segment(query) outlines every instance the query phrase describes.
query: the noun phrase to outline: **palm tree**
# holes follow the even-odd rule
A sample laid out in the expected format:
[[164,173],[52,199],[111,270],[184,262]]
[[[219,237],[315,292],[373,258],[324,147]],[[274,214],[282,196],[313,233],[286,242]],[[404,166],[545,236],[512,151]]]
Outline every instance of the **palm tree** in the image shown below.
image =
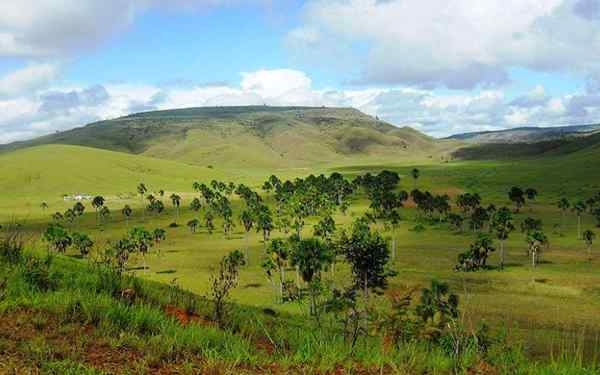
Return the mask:
[[129,238],[135,249],[142,254],[143,258],[143,267],[145,271],[147,270],[146,261],[146,255],[150,249],[151,246],[154,239],[152,234],[145,229],[140,227],[134,227],[129,233]]
[[129,227],[129,219],[132,214],[132,210],[130,206],[129,205],[125,205],[121,211],[126,220],[126,225],[128,229]]
[[573,205],[572,210],[576,213],[578,221],[577,233],[577,237],[578,239],[582,239],[581,234],[581,222],[582,214],[587,210],[587,206],[584,201],[580,200]]
[[43,201],[44,202],[41,202],[40,207],[42,210],[44,214],[45,212],[48,207],[48,206],[47,202]]
[[78,226],[79,228],[79,218],[84,215],[85,210],[85,206],[80,202],[76,202],[72,209],[75,215],[77,228]]
[[94,243],[89,237],[88,235],[84,234],[77,233],[73,233],[72,236],[73,244],[80,252],[81,256],[85,256],[85,255],[89,254],[90,249],[93,247]]
[[100,211],[100,216],[102,219],[102,221],[104,224],[110,215],[110,210],[105,206],[104,205]]
[[187,222],[187,225],[190,230],[191,233],[196,233],[196,231],[200,223],[198,219],[195,218]]
[[284,241],[280,239],[274,239],[270,244],[267,250],[267,256],[269,259],[276,267],[279,272],[279,292],[280,302],[283,303],[284,301],[284,287],[286,279],[285,276],[285,271],[287,264],[289,256],[289,244]]
[[158,255],[160,256],[160,242],[166,239],[166,232],[164,229],[160,228],[156,228],[152,233],[153,239],[156,244],[157,248]]
[[588,255],[590,262],[592,259],[592,252],[591,254],[592,249],[592,245],[595,238],[596,238],[596,234],[592,231],[590,230],[586,230],[583,234],[583,239],[585,242],[587,246]]
[[519,213],[520,209],[523,205],[525,202],[525,194],[521,188],[514,186],[513,186],[509,192],[508,195],[509,199],[512,201],[515,206],[515,213]]
[[542,231],[536,230],[528,235],[527,239],[528,245],[528,250],[532,257],[532,266],[536,267],[541,253],[543,248],[548,246],[548,239],[546,235]]
[[509,235],[515,228],[512,222],[512,213],[507,207],[503,207],[496,212],[492,220],[492,228],[495,230],[497,238],[500,240],[500,268],[503,269],[505,262],[504,241],[508,239]]
[[98,225],[99,217],[99,213],[100,209],[104,207],[105,199],[101,196],[95,196],[92,201],[92,205],[96,211],[96,221]]
[[145,217],[144,210],[144,198],[145,194],[147,191],[147,189],[144,183],[139,183],[139,184],[137,187],[137,191],[140,196],[141,205],[142,213],[142,219],[143,221]]
[[316,301],[318,286],[314,283],[320,281],[321,277],[321,272],[326,266],[332,262],[333,253],[330,247],[316,238],[310,238],[308,239],[300,240],[293,246],[293,250],[291,256],[291,261],[292,265],[297,267],[304,282],[308,284],[311,297],[311,306],[310,313],[318,319],[318,314]]
[[557,202],[557,206],[561,211],[562,215],[561,220],[561,230],[563,229],[564,225],[564,219],[566,211],[570,208],[570,204],[569,200],[563,197]]
[[419,169],[415,168],[413,168],[411,172],[411,175],[415,183],[415,187],[417,181],[420,176],[420,172]]
[[179,216],[179,210],[181,199],[182,198],[178,195],[174,193],[170,196],[172,203],[176,210],[175,223],[176,224],[178,220]]
[[240,215],[240,220],[244,228],[245,232],[245,248],[246,258],[249,265],[249,253],[248,236],[254,225],[254,219],[252,214],[247,210],[243,210]]

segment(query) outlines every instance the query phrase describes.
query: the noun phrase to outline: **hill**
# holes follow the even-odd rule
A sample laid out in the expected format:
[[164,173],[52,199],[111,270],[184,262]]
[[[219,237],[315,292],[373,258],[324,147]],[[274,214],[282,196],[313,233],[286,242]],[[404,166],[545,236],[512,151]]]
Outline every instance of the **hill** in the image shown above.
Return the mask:
[[85,147],[65,145],[45,145],[20,150],[0,155],[0,163],[2,170],[0,181],[0,189],[3,193],[0,201],[6,205],[15,205],[21,200],[31,198],[36,200],[30,203],[37,210],[41,200],[55,200],[63,194],[85,193],[90,194],[114,194],[134,191],[136,184],[143,181],[152,186],[168,186],[174,188],[188,188],[195,178],[219,178],[222,172],[176,162]]
[[549,157],[563,157],[574,153],[583,152],[594,150],[598,151],[600,147],[600,132],[596,132],[583,136],[570,136],[542,141],[525,143],[508,142],[502,143],[486,143],[474,144],[463,147],[453,151],[452,156],[459,159],[468,160],[494,160]]
[[433,159],[445,154],[444,144],[409,128],[399,128],[350,108],[281,107],[250,106],[246,107],[208,107],[158,111],[135,114],[116,119],[93,123],[83,127],[23,142],[0,146],[0,151],[8,151],[35,146],[51,144],[77,145],[164,159],[174,160],[200,166],[217,165],[228,168],[281,168],[344,164],[407,158],[413,160]]
[[478,144],[495,143],[528,143],[555,140],[571,136],[585,136],[590,135],[600,130],[600,123],[593,125],[568,126],[548,127],[522,127],[497,131],[474,132],[458,134],[445,138],[448,139],[459,140],[465,142]]

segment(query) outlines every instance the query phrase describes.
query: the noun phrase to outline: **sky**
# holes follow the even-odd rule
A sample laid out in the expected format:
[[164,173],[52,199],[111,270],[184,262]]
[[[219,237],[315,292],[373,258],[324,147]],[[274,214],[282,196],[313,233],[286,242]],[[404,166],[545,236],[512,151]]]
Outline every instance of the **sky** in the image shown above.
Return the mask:
[[140,111],[203,106],[254,105],[350,106],[398,126],[410,126],[437,138],[463,132],[530,126],[552,126],[600,123],[600,0],[136,0],[1,0],[0,5],[0,144],[18,141]]

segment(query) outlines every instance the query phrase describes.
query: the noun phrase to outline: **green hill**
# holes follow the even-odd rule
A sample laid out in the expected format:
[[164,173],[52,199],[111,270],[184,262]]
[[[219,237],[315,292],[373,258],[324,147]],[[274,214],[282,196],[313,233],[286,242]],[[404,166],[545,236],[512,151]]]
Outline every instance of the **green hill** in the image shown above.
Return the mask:
[[472,145],[455,150],[452,154],[455,158],[467,160],[499,160],[523,158],[557,157],[570,155],[576,153],[596,150],[596,155],[600,155],[599,151],[600,147],[600,133],[594,133],[587,136],[573,136],[550,140],[530,143],[487,143]]
[[1,201],[8,202],[33,197],[38,200],[32,203],[38,205],[41,199],[55,199],[63,194],[83,193],[88,194],[114,194],[134,191],[136,185],[140,180],[154,186],[168,186],[172,188],[189,188],[191,182],[196,178],[220,178],[219,172],[208,168],[186,165],[182,163],[78,146],[60,145],[47,145],[24,149],[0,155],[0,163],[2,170],[0,181]]
[[64,144],[91,147],[183,162],[200,166],[218,165],[225,168],[283,168],[322,165],[342,165],[352,163],[365,163],[404,159],[417,160],[436,159],[445,154],[443,144],[410,128],[398,128],[350,108],[273,107],[259,106],[244,107],[215,107],[183,109],[140,113],[112,120],[98,122],[79,128],[1,147],[0,152],[47,144]]

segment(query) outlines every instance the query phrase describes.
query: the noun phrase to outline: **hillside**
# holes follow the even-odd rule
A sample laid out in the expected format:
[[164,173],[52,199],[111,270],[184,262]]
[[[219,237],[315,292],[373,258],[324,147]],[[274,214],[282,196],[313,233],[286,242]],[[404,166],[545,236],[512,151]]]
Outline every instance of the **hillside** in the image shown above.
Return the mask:
[[372,161],[407,159],[414,160],[436,159],[444,154],[444,142],[439,142],[410,128],[398,128],[350,108],[273,107],[254,106],[250,107],[209,107],[159,111],[136,114],[101,122],[23,142],[0,146],[0,151],[7,151],[34,146],[53,144],[77,145],[164,159],[174,160],[205,167],[217,165],[227,168],[281,168],[354,163],[368,163]]
[[0,155],[0,163],[2,170],[0,181],[0,189],[3,193],[0,202],[7,204],[30,197],[36,197],[32,207],[37,210],[41,200],[57,200],[63,194],[83,193],[92,194],[114,194],[132,192],[139,181],[143,181],[152,186],[168,186],[172,188],[188,188],[195,178],[220,178],[222,172],[170,161],[78,146],[60,145],[44,145],[20,150]]
[[470,145],[453,151],[452,156],[458,159],[469,160],[495,160],[525,158],[554,157],[562,157],[576,153],[594,150],[598,151],[600,147],[600,132],[596,132],[585,136],[572,136],[535,142],[523,143],[483,143]]
[[448,139],[458,140],[476,144],[499,143],[526,143],[546,141],[550,141],[559,139],[570,136],[586,136],[594,133],[600,130],[600,123],[593,125],[568,126],[550,127],[522,127],[497,131],[474,132],[458,134],[445,138]]

